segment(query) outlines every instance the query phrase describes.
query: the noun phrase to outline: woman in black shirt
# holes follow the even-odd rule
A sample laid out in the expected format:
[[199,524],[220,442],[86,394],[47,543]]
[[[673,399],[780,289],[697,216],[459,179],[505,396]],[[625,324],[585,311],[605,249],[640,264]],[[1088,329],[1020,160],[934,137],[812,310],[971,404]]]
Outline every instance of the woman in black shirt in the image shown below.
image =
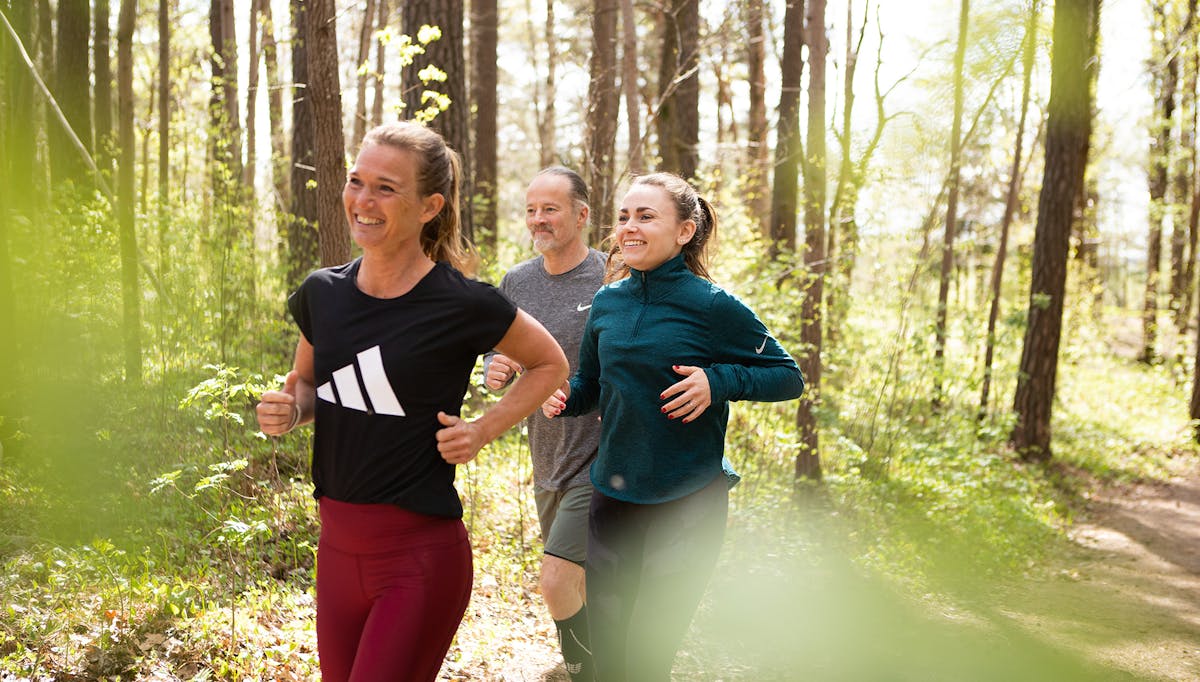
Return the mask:
[[[317,558],[317,633],[323,680],[434,680],[470,598],[471,552],[462,521],[462,507],[453,484],[455,464],[471,461],[482,447],[532,412],[566,377],[567,363],[559,346],[541,326],[492,287],[461,275],[468,261],[459,226],[459,160],[439,134],[418,124],[404,122],[381,125],[367,135],[342,193],[349,229],[364,255],[350,263],[313,272],[287,302],[301,333],[293,366],[282,390],[265,392],[256,410],[261,429],[274,436],[314,420],[313,477],[323,523]],[[476,357],[494,347],[528,368],[505,396],[473,422],[458,417]]]

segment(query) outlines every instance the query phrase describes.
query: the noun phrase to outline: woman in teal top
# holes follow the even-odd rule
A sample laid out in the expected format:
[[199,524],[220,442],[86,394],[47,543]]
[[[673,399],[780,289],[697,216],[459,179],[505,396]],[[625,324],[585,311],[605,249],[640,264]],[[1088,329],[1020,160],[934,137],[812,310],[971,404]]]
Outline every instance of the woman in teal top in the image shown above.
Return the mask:
[[598,680],[669,680],[672,662],[714,567],[723,538],[728,500],[722,461],[730,400],[781,401],[799,397],[805,384],[796,363],[746,305],[708,280],[705,251],[718,223],[709,204],[678,176],[660,173],[637,178],[623,200],[611,242],[609,284],[596,293],[585,330],[576,375],[542,406],[547,416],[584,414],[599,408],[603,426],[598,456],[590,471],[595,491],[589,512],[589,547],[586,566],[589,623]]

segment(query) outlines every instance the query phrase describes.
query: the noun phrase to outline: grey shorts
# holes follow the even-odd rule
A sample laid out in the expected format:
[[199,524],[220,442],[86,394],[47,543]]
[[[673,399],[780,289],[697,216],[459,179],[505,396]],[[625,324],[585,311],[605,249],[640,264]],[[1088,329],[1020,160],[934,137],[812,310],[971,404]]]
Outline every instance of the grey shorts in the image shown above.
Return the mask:
[[588,513],[593,487],[589,484],[558,491],[546,490],[535,486],[535,498],[544,546],[544,553],[584,566],[586,560],[588,532]]

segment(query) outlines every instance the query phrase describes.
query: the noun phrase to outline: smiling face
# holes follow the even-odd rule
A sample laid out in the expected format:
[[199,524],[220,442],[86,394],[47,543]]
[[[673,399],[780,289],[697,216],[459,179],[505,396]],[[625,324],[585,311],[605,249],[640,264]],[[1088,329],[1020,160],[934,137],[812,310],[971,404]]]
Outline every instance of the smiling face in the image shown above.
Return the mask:
[[365,251],[374,249],[391,250],[407,245],[420,249],[420,235],[423,225],[437,215],[445,202],[441,194],[420,195],[417,179],[417,159],[411,152],[384,144],[367,144],[360,152],[353,167],[349,171],[343,193],[343,202],[352,238]]
[[588,207],[572,199],[570,181],[561,175],[547,173],[535,177],[528,187],[526,195],[526,226],[530,233],[534,248],[543,255],[553,255],[557,253],[568,253],[581,243],[583,231],[587,223]]
[[625,264],[634,269],[641,271],[653,270],[680,253],[683,246],[691,240],[696,230],[695,221],[678,219],[675,203],[668,192],[662,188],[646,184],[637,184],[630,189],[622,201],[614,234]]

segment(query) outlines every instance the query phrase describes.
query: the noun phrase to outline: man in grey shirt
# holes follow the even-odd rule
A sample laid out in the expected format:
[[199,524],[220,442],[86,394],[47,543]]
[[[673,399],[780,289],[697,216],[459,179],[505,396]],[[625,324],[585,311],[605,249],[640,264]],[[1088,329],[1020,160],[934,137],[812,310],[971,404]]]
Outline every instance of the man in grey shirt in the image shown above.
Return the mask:
[[[534,475],[535,494],[544,545],[540,587],[548,609],[556,625],[567,671],[573,680],[592,680],[593,674],[586,616],[584,563],[586,558],[588,511],[592,490],[588,472],[599,445],[600,424],[595,414],[572,418],[547,419],[538,409],[527,421]],[[528,187],[526,197],[526,225],[539,256],[513,266],[501,280],[500,289],[546,328],[561,345],[574,372],[585,325],[594,294],[603,284],[607,255],[587,246],[584,237],[589,215],[587,186],[577,173],[562,167],[550,167],[538,173]],[[484,357],[485,385],[492,390],[502,390],[523,369],[509,357],[496,353]]]

